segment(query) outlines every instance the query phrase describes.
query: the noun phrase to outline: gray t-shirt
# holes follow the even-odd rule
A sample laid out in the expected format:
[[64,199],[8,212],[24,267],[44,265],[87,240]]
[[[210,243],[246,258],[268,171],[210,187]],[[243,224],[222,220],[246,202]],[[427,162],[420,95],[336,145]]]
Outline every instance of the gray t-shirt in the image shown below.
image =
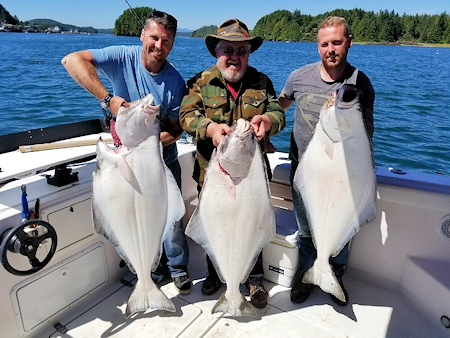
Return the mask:
[[373,121],[373,107],[375,95],[374,90],[368,77],[362,72],[348,64],[342,77],[334,82],[325,82],[320,75],[320,69],[321,61],[315,63],[306,65],[292,72],[287,80],[283,90],[286,98],[296,102],[293,129],[291,136],[290,158],[294,161],[298,162],[309,143],[313,135],[314,130],[319,118],[320,110],[330,97],[334,91],[338,90],[343,84],[352,84],[357,86],[362,92],[362,101],[365,123],[371,138],[374,130]]

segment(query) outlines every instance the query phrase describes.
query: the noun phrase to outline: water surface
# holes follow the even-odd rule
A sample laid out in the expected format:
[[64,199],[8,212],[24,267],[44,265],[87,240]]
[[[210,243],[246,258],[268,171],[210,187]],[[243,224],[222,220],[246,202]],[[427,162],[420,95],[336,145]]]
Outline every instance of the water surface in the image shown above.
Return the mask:
[[[450,48],[398,46],[363,45],[354,44],[349,53],[349,62],[364,72],[371,80],[376,93],[374,117],[375,123],[374,148],[376,165],[400,168],[405,171],[437,172],[450,175],[450,124],[447,111],[450,104],[450,87],[447,83],[450,73]],[[73,81],[59,62],[69,52],[91,48],[101,48],[109,45],[140,44],[139,37],[119,37],[111,35],[92,35],[0,33],[0,112],[2,119],[0,126],[0,135],[31,129],[101,117],[103,116],[97,100]],[[249,63],[270,77],[279,95],[289,74],[295,69],[319,59],[316,43],[265,41],[259,50],[251,55]],[[203,39],[178,37],[169,58],[185,80],[213,64],[215,60],[207,50]],[[286,128],[271,140],[280,151],[288,151],[294,109],[294,104],[288,111]]]

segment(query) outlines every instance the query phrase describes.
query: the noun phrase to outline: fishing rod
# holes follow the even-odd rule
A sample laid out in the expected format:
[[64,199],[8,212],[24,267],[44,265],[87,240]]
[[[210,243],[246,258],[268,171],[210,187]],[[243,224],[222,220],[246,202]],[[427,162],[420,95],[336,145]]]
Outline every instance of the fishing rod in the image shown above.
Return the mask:
[[144,25],[140,19],[134,11],[133,9],[127,0],[125,0],[125,1],[129,7],[132,13],[139,22],[144,29]]
[[[103,107],[101,108],[105,118],[104,119],[105,126],[109,131],[110,127],[111,121],[113,118],[112,112],[110,110],[109,113],[106,111],[106,107]],[[128,4],[128,5],[132,13],[141,25],[143,29],[145,27],[144,25],[131,6],[127,0],[124,1]]]

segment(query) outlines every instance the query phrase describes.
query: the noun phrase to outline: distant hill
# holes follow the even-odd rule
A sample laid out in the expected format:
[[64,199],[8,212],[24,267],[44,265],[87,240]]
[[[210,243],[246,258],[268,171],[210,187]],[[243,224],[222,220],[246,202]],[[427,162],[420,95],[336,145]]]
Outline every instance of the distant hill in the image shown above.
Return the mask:
[[177,31],[177,36],[191,37],[192,36],[193,30],[188,29],[184,28],[178,28]]
[[[22,22],[16,16],[12,16],[0,3],[0,22],[4,22],[9,24],[18,25],[21,31],[20,26],[35,26],[38,31],[46,31],[47,29],[51,29],[57,25],[61,31],[67,32],[72,31],[72,32],[87,33],[96,34],[94,33],[105,34],[114,34],[114,28],[106,29],[95,28],[91,26],[87,27],[81,27],[69,24],[62,23],[51,19],[34,19]],[[179,28],[176,35],[189,37],[192,36],[193,31],[189,29],[183,28]]]
[[66,24],[53,20],[49,19],[35,19],[23,22],[22,22],[15,16],[13,17],[0,3],[0,22],[3,22],[15,25],[21,24],[22,26],[29,25],[40,27],[41,30],[45,30],[49,28],[57,26],[63,31],[75,31],[86,33],[98,33],[98,30],[92,27],[79,27],[74,25]]
[[112,28],[108,29],[97,29],[98,33],[101,34],[114,34],[114,29]]
[[208,34],[213,34],[213,35],[217,34],[217,29],[219,28],[215,25],[212,25],[208,26],[204,26],[199,29],[195,30],[192,34],[192,37],[204,37]]
[[39,26],[43,29],[50,27],[58,26],[62,31],[78,30],[78,32],[93,33],[93,34],[98,33],[98,30],[92,27],[93,26],[85,27],[79,27],[74,25],[66,24],[53,20],[49,19],[31,19],[33,20],[26,21],[22,24],[26,25],[30,25]]
[[185,31],[177,30],[177,34],[176,35],[178,36],[191,37],[193,32],[194,31]]

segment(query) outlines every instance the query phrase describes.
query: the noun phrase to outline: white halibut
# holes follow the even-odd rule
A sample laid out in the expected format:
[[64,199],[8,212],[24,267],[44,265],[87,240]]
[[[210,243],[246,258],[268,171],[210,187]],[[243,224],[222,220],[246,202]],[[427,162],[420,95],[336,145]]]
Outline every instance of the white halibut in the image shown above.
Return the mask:
[[355,86],[345,85],[336,94],[334,101],[330,100],[322,110],[312,138],[301,159],[294,178],[294,187],[302,196],[310,226],[314,244],[317,250],[317,258],[312,268],[304,273],[303,282],[317,285],[324,291],[332,294],[340,300],[345,302],[345,296],[335,276],[329,263],[329,258],[338,254],[346,244],[359,230],[361,226],[372,221],[376,215],[376,177],[374,169],[372,145],[362,116],[360,98],[361,93]]
[[203,247],[212,261],[221,280],[227,285],[227,289],[215,305],[211,313],[226,312],[234,316],[256,316],[256,310],[244,297],[239,290],[240,284],[245,282],[263,247],[274,238],[276,229],[274,212],[271,203],[269,187],[261,150],[249,122],[240,118],[233,126],[231,136],[222,136],[222,140],[210,159],[203,188],[201,192],[199,203],[186,228],[186,234]]
[[95,231],[103,235],[116,246],[117,251],[127,264],[131,271],[137,274],[137,283],[128,301],[126,312],[127,317],[137,312],[160,309],[175,312],[175,306],[157,286],[152,280],[151,273],[158,265],[162,250],[162,242],[173,229],[174,223],[182,218],[185,211],[184,203],[180,191],[172,174],[163,161],[159,122],[159,106],[152,105],[154,97],[150,94],[143,99],[132,102],[129,108],[120,108],[117,118],[116,131],[123,145],[116,151],[110,148],[100,139],[97,145],[97,169],[93,174],[93,201],[92,206]]

